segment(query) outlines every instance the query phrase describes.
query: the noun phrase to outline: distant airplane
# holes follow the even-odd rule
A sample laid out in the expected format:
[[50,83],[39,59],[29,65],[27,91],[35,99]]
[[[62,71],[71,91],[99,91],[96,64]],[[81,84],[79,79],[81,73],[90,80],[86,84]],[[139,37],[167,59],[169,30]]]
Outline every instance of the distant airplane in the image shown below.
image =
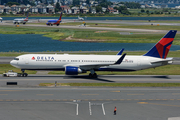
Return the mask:
[[84,20],[84,18],[78,16],[78,20]]
[[50,20],[45,24],[47,25],[51,25],[51,26],[55,25],[59,26],[59,25],[61,21],[62,15],[62,11],[58,20]]
[[1,16],[0,19],[1,23],[3,19]]
[[17,18],[13,20],[13,23],[16,24],[16,23],[19,24],[21,23],[26,24],[27,21],[28,23],[28,14],[27,12],[27,17],[25,18]]
[[124,49],[123,49],[116,55],[80,55],[58,54],[29,54],[21,55],[15,58],[9,63],[13,66],[22,70],[22,76],[27,76],[27,73],[24,73],[25,70],[64,70],[66,75],[77,75],[80,73],[85,73],[90,70],[89,77],[97,78],[97,75],[95,71],[134,71],[157,67],[161,66],[166,65],[169,63],[171,63],[173,58],[166,58],[167,56],[175,36],[177,31],[175,30],[170,30],[154,47],[145,54],[141,56],[134,56],[130,55],[128,56],[125,54],[121,55]]

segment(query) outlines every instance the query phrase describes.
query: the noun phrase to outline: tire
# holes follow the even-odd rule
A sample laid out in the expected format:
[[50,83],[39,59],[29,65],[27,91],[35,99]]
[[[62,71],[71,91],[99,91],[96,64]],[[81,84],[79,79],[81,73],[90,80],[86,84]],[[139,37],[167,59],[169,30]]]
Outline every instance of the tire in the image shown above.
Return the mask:
[[26,73],[24,73],[24,77],[27,77],[29,75]]
[[97,78],[97,74],[95,72],[92,76],[93,78]]
[[89,78],[92,78],[93,76],[90,72],[89,74]]

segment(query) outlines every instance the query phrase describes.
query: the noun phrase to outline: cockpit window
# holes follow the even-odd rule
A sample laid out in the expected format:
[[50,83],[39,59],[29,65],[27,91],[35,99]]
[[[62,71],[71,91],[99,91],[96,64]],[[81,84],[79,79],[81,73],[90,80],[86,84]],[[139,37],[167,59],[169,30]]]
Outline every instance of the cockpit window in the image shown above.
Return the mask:
[[14,60],[19,60],[19,58],[14,58]]

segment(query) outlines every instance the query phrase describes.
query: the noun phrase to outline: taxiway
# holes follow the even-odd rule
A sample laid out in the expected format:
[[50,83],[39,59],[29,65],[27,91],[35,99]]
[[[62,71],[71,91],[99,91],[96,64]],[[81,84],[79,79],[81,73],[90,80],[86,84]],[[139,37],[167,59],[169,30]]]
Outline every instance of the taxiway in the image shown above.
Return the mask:
[[[73,120],[90,120],[94,119],[103,120],[111,120],[109,119],[118,120],[120,119],[125,120],[171,120],[177,120],[173,117],[179,118],[180,102],[180,88],[95,88],[87,87],[89,88],[79,87],[72,87],[50,88],[12,88],[8,87],[6,88],[0,88],[0,107],[1,105],[0,114],[2,119],[7,120],[11,119],[16,120],[22,119],[25,120],[29,120],[33,119],[38,120],[47,120],[51,119],[56,120],[62,119]],[[117,108],[117,114],[114,116],[113,112],[115,105]]]

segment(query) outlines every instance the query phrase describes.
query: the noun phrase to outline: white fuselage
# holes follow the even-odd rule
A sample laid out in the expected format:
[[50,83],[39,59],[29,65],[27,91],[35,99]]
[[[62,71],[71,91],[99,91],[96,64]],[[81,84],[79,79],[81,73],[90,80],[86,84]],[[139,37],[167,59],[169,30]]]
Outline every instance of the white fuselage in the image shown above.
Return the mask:
[[15,60],[12,60],[10,64],[14,66],[15,67],[26,70],[64,70],[66,66],[70,66],[77,67],[83,70],[87,71],[92,69],[96,70],[109,71],[133,71],[156,67],[164,65],[168,64],[167,63],[167,61],[163,61],[166,59],[154,58],[156,57],[140,56],[125,56],[121,64],[113,64],[122,56],[120,55],[81,55],[57,54],[25,54],[27,55],[22,55],[15,58]]
[[13,23],[25,23],[29,20],[25,18],[26,19],[22,18],[20,19],[14,19]]

